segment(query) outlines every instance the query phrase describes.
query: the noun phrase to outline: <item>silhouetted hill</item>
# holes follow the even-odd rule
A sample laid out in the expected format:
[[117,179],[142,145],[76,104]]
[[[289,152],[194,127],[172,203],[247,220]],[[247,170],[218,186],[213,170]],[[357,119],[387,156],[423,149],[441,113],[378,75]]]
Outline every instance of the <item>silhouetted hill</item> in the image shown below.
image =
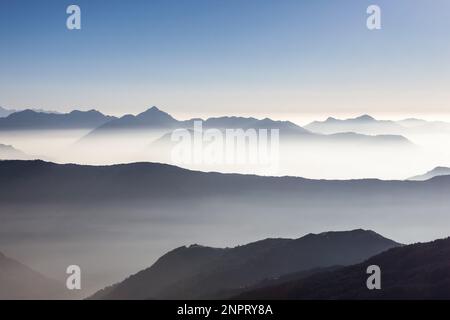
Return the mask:
[[318,234],[310,234],[298,239],[268,239],[233,248],[222,249],[205,247],[195,245],[176,249],[163,256],[151,267],[132,276],[120,283],[97,293],[91,298],[98,299],[179,299],[212,298],[225,297],[231,292],[257,284],[265,279],[271,279],[295,272],[299,272],[321,267],[328,267],[336,265],[347,265],[362,261],[370,256],[400,244],[385,238],[371,231],[355,230],[346,232],[329,232]]
[[[339,269],[335,271],[319,273],[298,281],[291,281],[283,284],[250,291],[237,296],[236,299],[450,299],[450,238],[426,243],[420,243],[391,249],[373,257],[360,264]],[[366,270],[369,265],[378,265],[381,270],[381,290],[368,290],[366,286],[367,275]]]
[[60,299],[69,297],[68,291],[63,284],[51,279],[49,279],[39,273],[16,261],[7,257],[0,253],[0,300],[13,300],[46,299]]
[[417,181],[423,181],[431,179],[435,177],[441,176],[450,175],[450,168],[446,167],[437,167],[432,170],[422,175],[415,176],[408,179],[408,180]]
[[404,127],[394,121],[386,120],[378,120],[368,115],[363,115],[359,117],[343,120],[330,117],[324,121],[315,121],[304,127],[313,132],[325,134],[331,134],[347,132],[352,132],[366,134],[402,134]]
[[442,121],[429,121],[411,118],[398,121],[388,120],[379,120],[367,115],[363,115],[359,117],[347,119],[338,119],[330,117],[324,121],[315,121],[305,126],[306,129],[316,133],[329,134],[349,132],[372,135],[377,134],[404,135],[414,133],[426,134],[435,133],[444,133],[450,131],[450,124]]
[[114,119],[114,117],[106,116],[99,112],[94,110],[87,111],[85,112],[76,110],[66,114],[39,112],[31,110],[26,110],[17,112],[11,114],[5,118],[0,118],[0,130],[50,130],[57,129],[61,130],[66,129],[92,129],[104,124]]
[[[342,198],[342,201],[348,201],[350,194],[353,202],[366,203],[373,200],[380,201],[393,201],[403,203],[405,196],[411,204],[420,199],[431,199],[431,197],[442,197],[450,191],[450,177],[444,176],[435,178],[425,182],[403,181],[384,181],[372,179],[352,180],[313,180],[295,177],[269,177],[250,175],[211,173],[192,171],[169,165],[154,163],[135,163],[105,166],[96,166],[69,164],[58,164],[37,160],[30,161],[2,160],[0,164],[0,185],[4,191],[0,193],[0,201],[22,201],[53,202],[56,198],[60,202],[78,202],[86,198],[92,203],[104,201],[115,201],[139,199],[156,199],[160,200],[171,199],[175,196],[179,199],[190,197],[206,197],[212,195],[245,197],[246,199],[261,198],[277,195],[279,200],[305,200],[307,204],[317,198],[323,202]],[[11,186],[20,187],[20,194]],[[42,181],[52,181],[53,183],[42,183]],[[327,195],[326,200],[322,195]]]

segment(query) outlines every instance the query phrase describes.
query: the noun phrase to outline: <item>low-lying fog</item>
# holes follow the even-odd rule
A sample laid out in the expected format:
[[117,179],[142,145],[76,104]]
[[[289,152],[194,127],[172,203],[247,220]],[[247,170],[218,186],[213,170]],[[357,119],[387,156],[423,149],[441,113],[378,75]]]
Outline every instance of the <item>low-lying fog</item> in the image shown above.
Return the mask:
[[178,202],[175,195],[166,205],[124,203],[120,206],[92,206],[76,208],[59,207],[55,205],[44,207],[18,205],[11,208],[2,207],[0,217],[0,236],[1,250],[6,254],[36,269],[49,277],[64,281],[67,266],[75,264],[82,268],[82,286],[85,296],[125,278],[131,274],[148,267],[166,252],[179,246],[197,243],[205,245],[222,247],[238,245],[270,237],[287,237],[296,238],[311,232],[316,233],[332,230],[371,229],[398,242],[409,243],[447,237],[450,220],[448,213],[450,206],[444,203],[435,203],[430,199],[395,204],[379,201],[375,195],[371,201],[354,201],[349,193],[346,203],[313,201],[309,203],[303,199],[282,199],[268,198],[261,202],[251,198],[245,199],[219,197],[205,201]]
[[[269,151],[252,163],[246,159],[243,164],[236,161],[227,162],[224,156],[220,156],[213,161],[202,160],[180,161],[174,158],[172,154],[174,143],[161,143],[159,138],[166,132],[123,132],[119,134],[86,138],[87,130],[54,130],[45,132],[0,132],[0,144],[10,145],[28,155],[30,159],[38,158],[59,163],[73,163],[97,165],[137,162],[163,162],[194,170],[244,173],[281,176],[286,175],[298,176],[315,179],[359,179],[363,178],[402,179],[421,174],[438,166],[450,166],[450,140],[448,134],[422,134],[405,136],[413,143],[409,146],[359,143],[331,142],[320,143],[301,141],[281,140],[277,151]],[[270,163],[263,163],[266,156],[270,158]]]
[[[442,197],[422,199],[419,193],[396,202],[382,202],[376,196],[356,200],[352,194],[338,204],[320,199],[308,203],[305,199],[267,199],[263,202],[244,196],[238,199],[219,197],[189,202],[173,200],[165,204],[123,202],[121,205],[99,206],[88,204],[75,208],[50,204],[46,207],[18,204],[7,206],[0,203],[0,251],[36,269],[49,277],[65,280],[65,267],[74,263],[82,267],[84,295],[88,295],[101,288],[121,280],[131,274],[151,265],[161,255],[178,246],[197,243],[213,246],[233,246],[269,237],[299,237],[307,233],[360,228],[371,229],[397,241],[405,243],[430,240],[448,236],[450,204]],[[388,146],[340,143],[323,143],[319,145],[303,142],[280,142],[278,160],[270,166],[254,164],[238,165],[193,163],[177,165],[197,170],[299,176],[318,179],[348,179],[363,178],[404,179],[428,171],[437,166],[450,166],[450,140],[447,135],[432,134],[406,137],[415,145],[407,146]],[[138,132],[100,137],[87,141],[82,140],[88,131],[70,131],[24,132],[0,132],[0,143],[10,145],[26,153],[31,158],[39,158],[60,163],[107,164],[142,161],[171,162],[170,147],[156,143],[163,132],[142,134]]]

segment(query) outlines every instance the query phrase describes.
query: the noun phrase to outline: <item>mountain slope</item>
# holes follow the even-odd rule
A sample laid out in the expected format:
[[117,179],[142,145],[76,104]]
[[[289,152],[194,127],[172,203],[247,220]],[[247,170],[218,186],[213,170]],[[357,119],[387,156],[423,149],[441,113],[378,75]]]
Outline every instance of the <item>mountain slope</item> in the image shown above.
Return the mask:
[[415,176],[408,179],[408,180],[415,181],[423,181],[431,179],[435,177],[441,176],[450,175],[450,168],[446,167],[437,167],[432,170],[422,175]]
[[[107,166],[92,166],[68,164],[57,164],[40,161],[0,161],[0,243],[4,244],[6,250],[25,256],[29,253],[27,248],[33,248],[32,255],[39,248],[45,262],[45,268],[61,270],[76,261],[79,265],[96,263],[85,271],[85,277],[91,277],[89,292],[94,292],[150,265],[171,248],[175,248],[187,242],[202,243],[213,241],[227,245],[246,243],[253,237],[262,238],[282,234],[295,235],[325,228],[353,229],[358,228],[375,229],[384,234],[395,235],[401,242],[410,243],[415,241],[441,238],[447,234],[450,223],[450,177],[444,176],[425,181],[385,181],[368,179],[343,181],[311,180],[297,177],[276,177],[198,172],[158,163],[136,163]],[[82,254],[73,253],[73,245],[85,244]],[[105,270],[104,264],[115,262],[114,270]],[[108,278],[99,280],[98,274],[105,274]],[[49,246],[49,238],[58,250]],[[122,249],[117,251],[118,240]]]
[[15,112],[16,112],[16,110],[12,110],[6,109],[2,107],[0,107],[0,118],[6,117]]
[[330,117],[324,121],[314,121],[304,127],[306,129],[316,133],[329,134],[349,132],[371,135],[380,135],[387,134],[394,135],[425,134],[438,133],[440,134],[450,132],[450,124],[442,121],[429,121],[413,118],[396,121],[390,120],[379,120],[367,115],[363,115],[359,117],[347,119],[338,119]]
[[[237,296],[238,299],[450,299],[450,238],[427,243],[420,243],[392,249],[375,256],[360,264],[339,269],[335,271],[319,273],[298,281],[287,282],[283,284],[250,291]],[[369,265],[378,265],[381,270],[381,290],[368,290],[366,286],[367,275],[366,270]]]
[[16,149],[12,146],[8,145],[0,144],[0,159],[3,160],[23,160],[31,158],[26,154],[20,150]]
[[45,299],[59,299],[68,297],[67,291],[63,284],[47,278],[26,266],[14,260],[7,257],[0,253],[0,300]]
[[347,265],[361,261],[375,253],[400,245],[371,231],[356,230],[347,232],[329,232],[318,234],[310,234],[298,239],[267,239],[239,247],[222,249],[203,247],[197,245],[175,249],[162,257],[151,267],[132,276],[122,282],[96,294],[91,298],[98,299],[175,299],[214,298],[221,297],[229,291],[235,290],[254,285],[263,280],[277,277],[294,272],[304,271],[320,267],[329,267],[335,265]]
[[50,130],[57,129],[61,130],[68,129],[92,129],[110,121],[115,118],[108,116],[106,116],[99,112],[94,110],[87,111],[85,112],[76,110],[66,114],[39,112],[31,110],[26,110],[13,113],[5,118],[0,118],[0,130]]

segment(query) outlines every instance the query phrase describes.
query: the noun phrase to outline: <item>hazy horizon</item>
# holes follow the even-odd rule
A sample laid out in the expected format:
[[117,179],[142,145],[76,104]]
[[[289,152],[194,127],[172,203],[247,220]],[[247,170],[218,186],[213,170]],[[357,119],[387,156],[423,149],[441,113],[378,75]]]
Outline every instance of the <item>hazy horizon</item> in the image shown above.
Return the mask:
[[286,119],[302,124],[310,120],[330,116],[341,118],[366,113],[382,118],[413,116],[450,119],[450,93],[447,89],[450,77],[447,61],[450,51],[445,32],[450,26],[446,14],[450,9],[449,1],[376,1],[382,10],[382,30],[371,31],[366,28],[366,8],[373,2],[352,0],[337,4],[324,1],[301,1],[287,0],[274,6],[274,0],[254,1],[201,1],[190,2],[168,1],[134,1],[132,6],[120,1],[76,1],[81,8],[82,30],[69,31],[65,26],[67,1],[50,1],[30,2],[20,1],[0,3],[0,37],[6,49],[0,52],[0,85],[1,105],[22,108],[33,106],[66,112],[79,106],[90,106],[112,115],[140,112],[151,103],[182,119],[200,116],[245,115]]

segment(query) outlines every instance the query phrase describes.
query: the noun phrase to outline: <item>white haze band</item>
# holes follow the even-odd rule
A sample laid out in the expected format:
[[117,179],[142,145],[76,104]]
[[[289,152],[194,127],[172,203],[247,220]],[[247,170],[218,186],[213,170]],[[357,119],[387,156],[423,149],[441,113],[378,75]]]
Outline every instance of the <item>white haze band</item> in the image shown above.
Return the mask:
[[203,129],[203,125],[202,121],[194,121],[193,130],[183,129],[174,130],[171,135],[171,141],[176,143],[171,150],[171,157],[172,163],[180,165],[196,164],[217,165],[247,165],[258,166],[266,172],[276,174],[278,170],[279,160],[279,129],[257,129],[252,128],[246,129],[219,129],[215,128]]

